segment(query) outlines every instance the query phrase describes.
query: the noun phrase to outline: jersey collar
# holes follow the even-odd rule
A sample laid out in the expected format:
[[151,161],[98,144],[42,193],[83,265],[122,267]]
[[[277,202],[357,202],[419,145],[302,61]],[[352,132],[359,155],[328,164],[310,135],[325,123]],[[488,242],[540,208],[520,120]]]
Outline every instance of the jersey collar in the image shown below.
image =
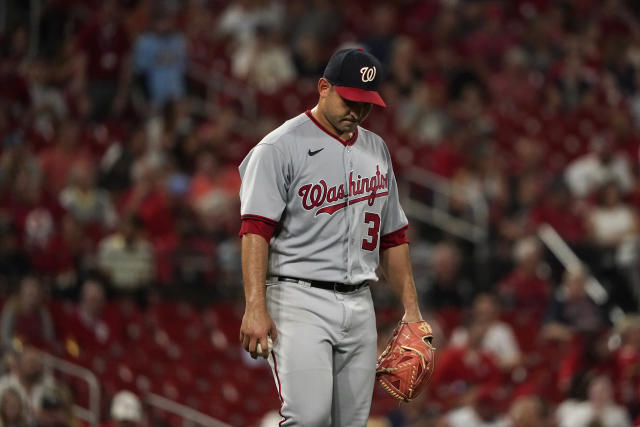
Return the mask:
[[314,118],[310,110],[308,110],[304,113],[310,118],[313,123],[323,131],[338,141],[345,146],[349,146],[354,145],[356,141],[358,136],[358,130],[357,126],[352,136],[352,137],[347,140],[341,138],[332,133],[327,129],[319,122]]

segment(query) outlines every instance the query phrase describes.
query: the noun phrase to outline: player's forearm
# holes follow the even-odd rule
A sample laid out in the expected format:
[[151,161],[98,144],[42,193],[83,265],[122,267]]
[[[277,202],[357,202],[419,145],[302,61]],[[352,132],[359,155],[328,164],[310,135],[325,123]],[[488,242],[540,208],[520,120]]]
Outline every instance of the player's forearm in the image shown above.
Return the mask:
[[401,302],[405,310],[404,321],[416,321],[422,319],[419,308],[418,300],[410,262],[408,244],[404,244],[384,250],[381,255],[381,267],[387,281],[394,292]]
[[265,285],[267,268],[268,252],[268,243],[262,236],[255,234],[248,233],[243,235],[242,240],[242,271],[244,286],[246,303],[248,307],[264,307],[266,304],[265,300],[266,290]]

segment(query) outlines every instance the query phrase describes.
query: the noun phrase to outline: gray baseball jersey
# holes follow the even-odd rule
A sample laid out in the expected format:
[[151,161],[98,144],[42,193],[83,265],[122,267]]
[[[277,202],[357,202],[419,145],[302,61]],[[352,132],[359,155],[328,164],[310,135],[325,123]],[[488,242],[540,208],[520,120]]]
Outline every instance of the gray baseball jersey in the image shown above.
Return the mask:
[[399,202],[396,182],[388,149],[381,137],[359,126],[350,140],[345,142],[329,134],[308,111],[286,122],[269,134],[251,150],[239,167],[242,183],[240,193],[242,218],[260,218],[279,224],[270,242],[268,274],[353,284],[377,279],[375,272],[379,262],[380,237],[404,228],[408,222]]

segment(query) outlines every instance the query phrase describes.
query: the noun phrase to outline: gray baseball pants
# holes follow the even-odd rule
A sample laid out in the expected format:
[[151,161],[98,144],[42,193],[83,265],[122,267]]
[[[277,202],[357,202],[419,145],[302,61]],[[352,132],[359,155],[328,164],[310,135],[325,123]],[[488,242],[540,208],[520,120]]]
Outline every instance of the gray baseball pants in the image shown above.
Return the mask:
[[353,292],[345,293],[311,287],[305,282],[298,283],[267,281],[267,309],[276,325],[278,336],[269,359],[281,402],[280,413],[284,419],[279,425],[285,427],[295,426],[314,427],[365,427],[369,415],[375,375],[377,334],[374,309],[369,286],[364,287]]

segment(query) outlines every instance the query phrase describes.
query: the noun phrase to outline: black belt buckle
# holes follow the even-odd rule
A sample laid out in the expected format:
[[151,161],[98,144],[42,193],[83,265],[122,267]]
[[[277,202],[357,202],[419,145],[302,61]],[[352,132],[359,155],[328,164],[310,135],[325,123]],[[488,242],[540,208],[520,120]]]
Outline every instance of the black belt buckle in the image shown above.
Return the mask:
[[353,292],[359,289],[362,285],[363,284],[351,285],[344,284],[342,283],[334,282],[333,285],[333,289],[335,292],[344,293],[348,293]]

